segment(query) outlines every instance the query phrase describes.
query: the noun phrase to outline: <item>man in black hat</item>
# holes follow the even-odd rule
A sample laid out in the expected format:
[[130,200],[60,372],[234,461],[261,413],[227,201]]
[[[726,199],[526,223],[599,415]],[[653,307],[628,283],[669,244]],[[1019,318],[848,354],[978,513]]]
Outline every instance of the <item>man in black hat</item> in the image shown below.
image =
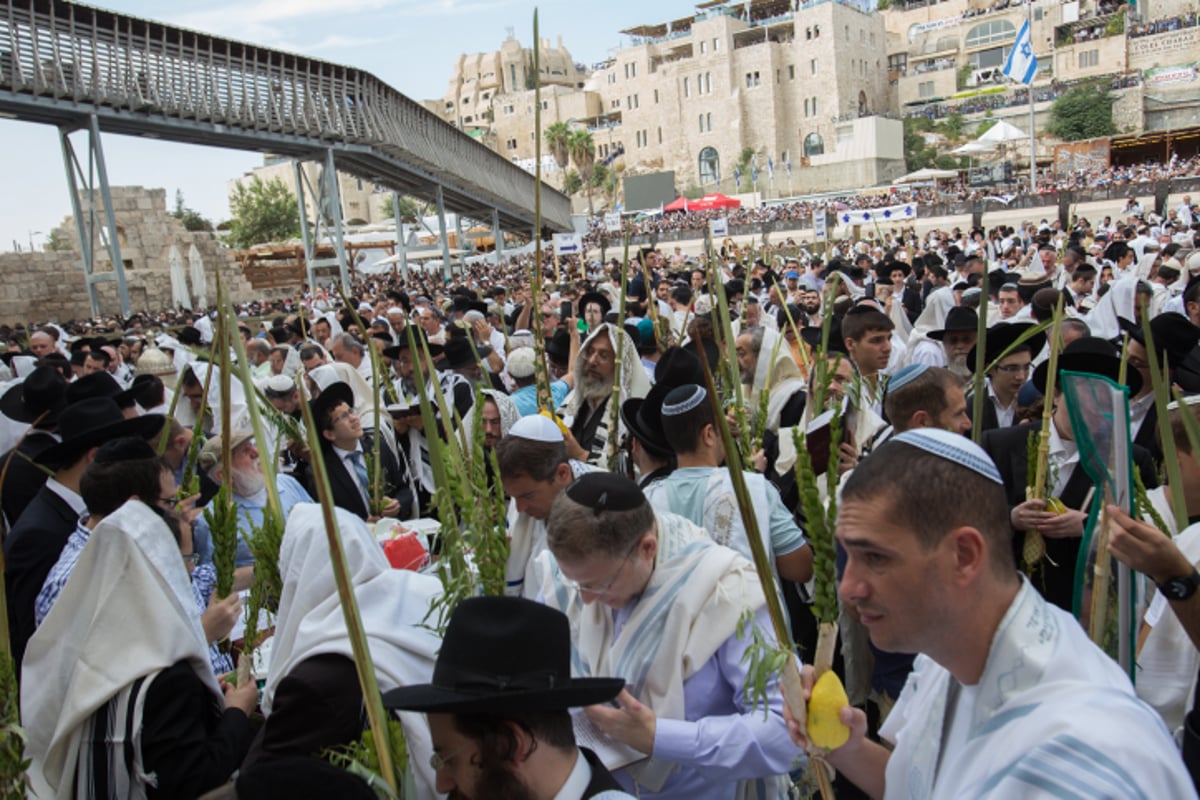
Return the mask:
[[[996,364],[988,373],[985,380],[986,399],[983,405],[981,421],[971,420],[984,431],[1010,426],[1017,423],[1018,399],[1021,389],[1032,374],[1032,360],[1044,348],[1046,333],[1037,333],[1016,346],[1017,340],[1035,326],[1031,323],[998,323],[987,330],[984,345],[985,350],[984,359],[986,365]],[[977,348],[972,348],[966,359],[967,366],[974,371]],[[973,401],[968,397],[967,407],[969,411],[973,410]],[[1000,361],[996,360],[1006,351],[1010,351]]]
[[921,341],[914,347],[910,362],[949,368],[965,381],[970,376],[970,367],[967,363],[967,355],[975,345],[977,336],[978,318],[974,310],[960,306],[952,306],[947,313],[942,329],[930,331],[927,335],[930,342]]
[[99,446],[108,440],[125,436],[152,437],[160,432],[164,422],[162,415],[149,415],[126,420],[113,398],[93,397],[68,406],[60,413],[58,431],[60,442],[42,451],[35,462],[55,471],[30,502],[4,541],[8,621],[14,662],[20,664],[28,640],[34,630],[34,605],[47,575],[58,559],[68,539],[86,508],[79,491],[81,478]]
[[567,618],[560,612],[523,598],[479,597],[464,600],[452,613],[435,666],[432,683],[398,688],[383,694],[385,707],[427,713],[434,749],[431,765],[435,771],[437,791],[462,800],[505,798],[512,800],[630,800],[593,751],[577,746],[570,708],[606,703],[619,694],[625,682],[619,678],[571,677],[571,638]]
[[39,366],[24,380],[0,396],[0,412],[15,422],[33,424],[15,447],[0,456],[0,468],[6,469],[0,489],[0,503],[9,528],[15,523],[30,501],[46,481],[46,473],[31,463],[40,453],[57,443],[57,415],[65,403],[67,384],[60,371],[52,365]]
[[[1052,484],[1046,487],[1048,498],[1057,498],[1066,509],[1063,513],[1054,513],[1044,500],[1027,500],[1027,490],[1034,478],[1028,470],[1028,449],[1032,434],[1041,431],[1041,420],[986,432],[981,443],[995,463],[1002,477],[1010,506],[1010,522],[1014,531],[1013,544],[1018,566],[1030,574],[1034,584],[1049,601],[1068,611],[1072,609],[1076,562],[1087,516],[1086,505],[1097,489],[1079,464],[1079,457],[1061,384],[1062,370],[1100,375],[1116,381],[1120,370],[1120,357],[1113,344],[1095,337],[1083,337],[1068,344],[1059,355],[1054,396],[1044,400],[1054,404],[1050,433],[1048,471]],[[1153,488],[1159,484],[1150,453],[1136,444],[1132,447],[1133,458],[1146,487]],[[1033,532],[1039,532],[1045,544],[1045,556],[1031,564],[1025,562],[1024,553],[1026,538]],[[1044,362],[1034,371],[1032,384],[1041,392],[1046,390],[1049,362]],[[1133,369],[1125,377],[1131,393],[1136,395],[1141,386],[1141,376]]]
[[662,430],[662,405],[667,394],[677,386],[704,381],[702,368],[695,354],[674,345],[663,352],[658,365],[658,379],[644,398],[631,398],[624,401],[620,409],[621,417],[629,434],[630,455],[636,470],[638,485],[643,490],[667,477],[676,466],[675,454]]

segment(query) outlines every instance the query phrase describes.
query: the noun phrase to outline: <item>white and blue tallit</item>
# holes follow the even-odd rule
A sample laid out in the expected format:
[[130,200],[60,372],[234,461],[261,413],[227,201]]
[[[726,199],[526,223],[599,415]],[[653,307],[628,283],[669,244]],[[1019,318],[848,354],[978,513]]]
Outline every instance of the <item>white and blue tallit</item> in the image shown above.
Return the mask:
[[930,800],[959,798],[1191,798],[1197,795],[1175,746],[1160,718],[1136,697],[1130,683],[1117,664],[1095,646],[1072,616],[1048,603],[1022,577],[1022,585],[996,631],[980,682],[967,688],[957,682],[947,670],[926,656],[919,656],[905,688],[880,733],[896,745],[887,765],[885,797]]

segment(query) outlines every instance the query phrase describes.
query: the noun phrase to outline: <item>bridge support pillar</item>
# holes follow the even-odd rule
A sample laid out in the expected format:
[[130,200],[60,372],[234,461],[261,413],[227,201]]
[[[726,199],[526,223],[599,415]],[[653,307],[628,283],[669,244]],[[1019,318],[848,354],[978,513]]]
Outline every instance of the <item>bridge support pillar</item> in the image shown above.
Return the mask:
[[[317,281],[315,271],[317,267],[338,266],[341,289],[348,294],[350,289],[342,222],[342,212],[332,147],[325,151],[319,178],[315,187],[305,171],[300,160],[293,161],[307,278],[310,291],[315,291]],[[324,239],[329,239],[335,254],[334,259],[318,259],[315,251]],[[313,224],[309,226],[307,209],[308,199],[312,200],[314,209]]]
[[403,223],[401,217],[400,203],[401,195],[397,192],[392,192],[393,206],[393,211],[396,234],[396,252],[400,259],[399,263],[405,280],[407,280],[409,275],[409,267],[407,257],[407,242],[404,234]]
[[[63,127],[58,130],[76,227],[80,244],[82,264],[92,315],[99,316],[101,312],[96,284],[116,280],[121,315],[127,319],[132,314],[117,228],[97,117],[93,114],[89,117],[87,125],[87,170],[80,160],[69,135],[78,128]],[[95,272],[95,245],[98,239],[108,254],[113,271],[100,273]],[[100,224],[97,194],[104,213],[104,223]]]
[[494,246],[495,264],[499,266],[503,257],[503,236],[500,224],[499,213],[498,209],[493,208],[491,212],[491,218]]
[[439,183],[435,188],[439,233],[442,251],[442,272],[445,279],[450,279],[452,269],[446,224],[446,219],[443,188]]

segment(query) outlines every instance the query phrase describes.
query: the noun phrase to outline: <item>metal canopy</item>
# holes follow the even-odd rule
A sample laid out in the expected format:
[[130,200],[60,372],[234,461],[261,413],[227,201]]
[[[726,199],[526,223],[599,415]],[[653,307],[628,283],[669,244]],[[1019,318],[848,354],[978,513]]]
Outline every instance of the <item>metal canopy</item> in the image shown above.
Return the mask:
[[[107,132],[326,161],[331,149],[337,169],[433,203],[441,194],[446,210],[469,213],[482,207],[495,208],[505,229],[533,232],[535,177],[435,116],[419,104],[363,71],[60,0],[8,0],[0,10],[0,115],[72,129],[94,125]],[[545,184],[542,188],[543,228],[556,231],[572,230],[569,198]]]

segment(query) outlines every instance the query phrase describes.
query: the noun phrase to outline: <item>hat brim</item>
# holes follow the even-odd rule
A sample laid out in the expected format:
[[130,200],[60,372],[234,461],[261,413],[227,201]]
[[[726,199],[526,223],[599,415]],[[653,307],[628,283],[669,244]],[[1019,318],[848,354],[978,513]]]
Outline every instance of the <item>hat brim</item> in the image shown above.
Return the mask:
[[[1116,383],[1119,378],[1120,363],[1119,359],[1093,353],[1080,353],[1076,354],[1059,354],[1057,365],[1059,372],[1066,371],[1098,375],[1109,379]],[[1044,395],[1049,369],[1049,362],[1045,361],[1037,367],[1031,380],[1035,388]],[[1140,373],[1135,370],[1127,370],[1125,385],[1129,388],[1131,396],[1138,394],[1143,384]]]
[[[993,362],[1019,338],[1027,331],[1035,327],[1034,323],[1004,323],[993,328],[989,328],[986,333],[984,358],[986,366]],[[1045,332],[1039,332],[1022,342],[1021,348],[1028,348],[1032,356],[1036,358],[1046,344],[1047,336]],[[974,369],[979,345],[978,341],[969,351],[966,362],[969,368]]]
[[72,457],[92,447],[98,446],[108,440],[126,437],[134,437],[146,439],[161,431],[166,417],[161,414],[147,414],[90,430],[82,436],[63,441],[43,451],[34,458],[34,462],[55,470],[68,463]]
[[16,422],[25,423],[32,423],[42,416],[42,425],[54,420],[65,403],[65,399],[54,406],[39,413],[25,405],[22,384],[17,384],[9,389],[0,396],[0,413]]
[[556,711],[604,703],[616,697],[626,684],[622,678],[577,678],[560,688],[526,691],[509,691],[483,695],[461,692],[428,684],[400,687],[383,694],[383,704],[386,708],[430,713],[467,713],[499,715],[513,713]]
[[338,381],[329,385],[326,389],[322,390],[319,396],[309,403],[315,420],[320,430],[320,421],[327,412],[342,403],[346,403],[353,409],[354,405],[354,398],[353,391],[349,385],[342,381]]
[[[382,349],[381,354],[385,357],[394,360],[400,356],[401,352],[409,349],[407,337],[403,337],[400,344]],[[431,356],[436,357],[442,354],[444,346],[432,343],[427,343]]]
[[644,398],[632,398],[624,401],[620,408],[620,416],[626,427],[640,442],[642,447],[653,456],[664,459],[669,458],[675,454],[663,438],[659,432],[650,430],[641,425],[638,419],[638,412],[645,401]]

